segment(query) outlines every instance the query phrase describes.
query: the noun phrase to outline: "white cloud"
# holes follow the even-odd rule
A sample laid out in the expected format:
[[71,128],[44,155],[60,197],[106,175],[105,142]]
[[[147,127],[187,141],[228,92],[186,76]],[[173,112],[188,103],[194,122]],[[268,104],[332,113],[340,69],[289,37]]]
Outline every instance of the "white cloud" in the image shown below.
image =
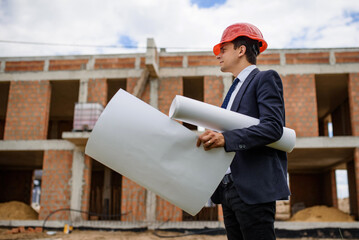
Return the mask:
[[[121,1],[99,0],[80,0],[76,1],[66,0],[34,0],[30,1],[16,0],[0,0],[0,40],[100,45],[118,45],[120,37],[124,35],[129,37],[141,47],[146,47],[146,38],[153,37],[158,47],[169,47],[168,51],[179,50],[211,50],[213,45],[218,42],[225,27],[236,22],[249,22],[259,27],[271,48],[359,47],[359,25],[358,20],[354,21],[349,13],[359,13],[359,5],[356,0],[308,0],[296,1],[274,0],[270,1],[262,0],[229,0],[224,4],[209,8],[200,8],[196,5],[191,5],[190,0],[141,0]],[[0,56],[49,55],[112,53],[129,52],[134,52],[134,49],[92,48],[25,45],[0,43]],[[145,49],[141,48],[137,50],[144,53]]]

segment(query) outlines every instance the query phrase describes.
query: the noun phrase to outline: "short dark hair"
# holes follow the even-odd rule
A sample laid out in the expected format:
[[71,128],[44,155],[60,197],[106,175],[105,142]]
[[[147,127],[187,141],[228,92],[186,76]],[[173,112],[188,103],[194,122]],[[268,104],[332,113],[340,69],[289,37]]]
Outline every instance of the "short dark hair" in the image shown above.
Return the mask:
[[235,39],[231,42],[234,44],[234,49],[236,49],[243,45],[246,47],[246,52],[245,54],[248,62],[255,65],[257,60],[258,59],[256,59],[260,52],[259,51],[259,42],[256,40],[254,40],[244,36],[240,36]]

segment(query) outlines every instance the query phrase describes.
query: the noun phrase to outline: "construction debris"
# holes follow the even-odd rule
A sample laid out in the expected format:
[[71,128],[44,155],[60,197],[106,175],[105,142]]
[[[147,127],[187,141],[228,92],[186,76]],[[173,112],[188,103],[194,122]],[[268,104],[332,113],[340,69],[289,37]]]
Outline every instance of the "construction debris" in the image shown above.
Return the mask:
[[354,217],[351,216],[343,212],[338,209],[333,207],[321,206],[312,206],[314,207],[307,208],[297,212],[297,213],[293,215],[291,219],[288,221],[296,221],[315,222],[355,222]]
[[11,201],[4,203],[0,203],[0,220],[38,220],[38,214],[33,208],[26,204],[22,202],[16,201]]

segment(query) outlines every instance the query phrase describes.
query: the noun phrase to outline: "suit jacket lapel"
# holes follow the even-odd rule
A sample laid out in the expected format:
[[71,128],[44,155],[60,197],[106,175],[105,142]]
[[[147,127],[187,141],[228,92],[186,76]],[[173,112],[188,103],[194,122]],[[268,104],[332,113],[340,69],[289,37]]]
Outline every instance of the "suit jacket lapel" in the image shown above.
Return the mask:
[[245,80],[237,94],[235,98],[231,107],[232,112],[233,111],[237,111],[239,107],[242,97],[245,92],[247,87],[250,83],[254,77],[259,71],[258,68],[255,68],[248,76]]

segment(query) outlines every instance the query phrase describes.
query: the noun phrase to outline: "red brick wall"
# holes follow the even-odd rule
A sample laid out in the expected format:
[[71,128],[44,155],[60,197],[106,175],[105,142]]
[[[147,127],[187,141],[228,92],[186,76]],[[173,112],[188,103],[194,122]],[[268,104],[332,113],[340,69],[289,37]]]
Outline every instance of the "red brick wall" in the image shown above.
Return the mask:
[[359,52],[337,52],[335,53],[336,63],[355,63],[359,62]]
[[284,91],[285,107],[286,111],[286,126],[295,130],[298,137],[314,137],[319,135],[318,128],[317,109],[316,98],[315,79],[314,74],[306,74],[304,75],[290,75],[282,76],[283,85]]
[[358,174],[359,168],[359,148],[354,149],[354,157],[353,161],[351,161],[347,162],[348,185],[349,191],[350,212],[351,215],[355,216],[356,219],[358,219],[358,210],[359,204],[358,200],[359,198],[358,194],[359,194],[358,188],[359,184],[359,178]]
[[46,139],[48,127],[50,102],[51,96],[51,87],[49,81],[11,81],[10,85],[7,111],[4,134],[4,140],[33,140]]
[[349,99],[350,109],[351,119],[352,135],[355,136],[359,136],[359,73],[353,73],[349,74],[349,82],[348,86],[349,94]]
[[286,60],[286,64],[329,64],[329,52],[320,52],[318,53],[287,53],[285,54]]
[[168,115],[169,109],[173,99],[176,95],[182,95],[183,93],[183,81],[181,77],[172,77],[168,78],[161,78],[159,81],[158,100],[159,110],[165,114]]
[[218,76],[205,76],[204,79],[204,102],[217,106],[221,106],[222,102],[223,96],[224,87],[222,77]]
[[[84,211],[89,211],[90,207],[90,202],[91,184],[92,164],[92,158],[86,155],[84,157],[84,163],[85,165],[83,175],[83,188],[82,197],[81,210]],[[85,220],[89,219],[88,218],[88,214],[82,214],[82,218]]]
[[142,100],[147,103],[150,104],[150,82],[148,82],[141,97]]
[[188,66],[190,67],[207,66],[219,66],[218,59],[217,61],[216,56],[212,55],[208,56],[204,55],[202,56],[188,56]]
[[135,78],[129,77],[131,78],[127,78],[127,80],[126,91],[130,93],[131,94],[133,94],[134,90],[135,87],[139,78]]
[[87,101],[89,102],[93,102],[100,103],[104,106],[106,106],[107,102],[107,79],[90,79],[88,83],[88,97]]
[[353,208],[356,209],[358,212],[356,212],[357,218],[359,213],[359,148],[356,148],[354,152],[354,161],[355,179],[355,185],[354,185],[356,188],[356,201],[357,199],[356,206]]
[[122,184],[121,207],[121,214],[125,214],[121,216],[121,221],[144,221],[146,218],[146,189],[125,177],[122,177]]
[[157,196],[156,199],[156,220],[159,221],[182,221],[182,210],[174,205],[163,199]]
[[88,59],[67,59],[65,60],[50,60],[49,69],[49,71],[72,70],[79,70],[86,69],[86,65],[88,61]]
[[168,56],[166,57],[160,57],[159,60],[159,67],[182,67],[183,57],[184,56]]
[[273,54],[260,54],[257,59],[257,64],[260,65],[279,65],[280,63],[280,55],[277,53]]
[[44,67],[44,61],[7,61],[5,67],[5,72],[13,72],[20,71],[18,72],[27,71],[43,71]]
[[135,66],[135,58],[104,58],[102,59],[96,59],[94,68],[97,69],[111,69],[130,68],[134,68]]
[[[63,208],[70,208],[71,187],[70,183],[72,167],[73,151],[63,150],[48,150],[44,151],[43,170],[42,180],[41,195],[41,208],[39,216],[39,219],[45,219],[52,211]],[[50,220],[69,220],[70,216],[70,212],[59,212],[51,216]]]

